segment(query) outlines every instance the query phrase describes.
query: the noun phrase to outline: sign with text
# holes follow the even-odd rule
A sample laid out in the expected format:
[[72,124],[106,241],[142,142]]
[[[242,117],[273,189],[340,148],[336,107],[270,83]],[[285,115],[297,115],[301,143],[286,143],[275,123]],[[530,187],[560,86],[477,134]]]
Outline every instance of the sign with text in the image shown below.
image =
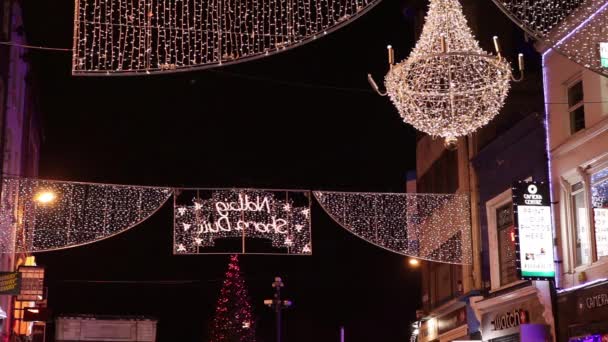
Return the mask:
[[308,255],[312,253],[310,225],[310,192],[286,190],[218,189],[185,189],[174,195],[174,254],[283,254]]
[[17,298],[18,301],[41,301],[44,297],[44,282],[45,268],[38,266],[20,266],[18,270],[21,275],[21,288]]
[[19,294],[21,286],[21,274],[18,272],[0,272],[0,295],[15,295]]
[[608,42],[603,42],[601,43],[600,44],[600,50],[601,66],[604,68],[608,68]]
[[518,271],[521,279],[542,280],[547,280],[555,278],[555,270],[553,250],[553,236],[549,190],[548,185],[542,182],[518,182],[513,188],[513,203],[514,207],[516,251],[518,264]]

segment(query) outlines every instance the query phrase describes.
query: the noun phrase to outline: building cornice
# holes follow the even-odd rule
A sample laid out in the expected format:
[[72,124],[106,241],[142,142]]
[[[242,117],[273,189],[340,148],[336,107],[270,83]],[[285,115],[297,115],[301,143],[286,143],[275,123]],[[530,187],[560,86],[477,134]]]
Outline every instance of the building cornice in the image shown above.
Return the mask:
[[554,148],[551,152],[553,158],[558,158],[568,153],[604,133],[608,130],[608,117],[606,117],[591,127],[590,127],[578,132],[572,136],[568,138],[565,142]]

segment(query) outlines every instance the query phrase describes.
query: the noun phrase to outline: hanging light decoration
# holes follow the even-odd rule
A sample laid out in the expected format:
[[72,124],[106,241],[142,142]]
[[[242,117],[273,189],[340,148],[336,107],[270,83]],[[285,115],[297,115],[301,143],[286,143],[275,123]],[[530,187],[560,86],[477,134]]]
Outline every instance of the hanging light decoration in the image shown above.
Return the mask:
[[388,47],[390,69],[385,78],[386,93],[380,90],[369,74],[368,79],[376,91],[383,96],[388,95],[405,121],[419,130],[431,135],[445,138],[446,147],[455,148],[457,137],[469,134],[488,123],[502,108],[508,92],[511,78],[519,82],[523,77],[523,55],[519,55],[520,75],[518,79],[513,78],[510,65],[501,55],[497,37],[493,37],[497,55],[492,55],[482,50],[470,31],[458,0],[431,0],[429,10],[421,36],[409,58],[394,65],[394,55],[392,47]]
[[207,68],[236,63],[267,56],[301,45],[323,36],[355,20],[381,1],[378,0],[193,0],[75,0],[75,8],[72,71],[74,75],[131,75],[139,73],[163,73]]
[[608,15],[608,0],[492,0],[510,18],[531,36],[564,55],[571,60],[595,72],[608,76]]

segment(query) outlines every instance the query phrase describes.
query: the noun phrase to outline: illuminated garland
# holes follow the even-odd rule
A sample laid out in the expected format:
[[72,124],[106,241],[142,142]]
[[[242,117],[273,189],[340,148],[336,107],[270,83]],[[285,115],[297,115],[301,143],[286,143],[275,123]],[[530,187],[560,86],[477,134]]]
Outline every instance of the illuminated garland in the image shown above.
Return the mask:
[[340,225],[355,235],[371,243],[396,253],[433,261],[458,264],[472,264],[471,248],[471,230],[469,196],[461,194],[404,194],[324,192],[315,191],[314,195],[325,211]]
[[[386,92],[405,121],[421,131],[431,135],[445,138],[447,144],[455,144],[456,138],[473,132],[485,125],[498,114],[504,103],[508,92],[512,75],[509,63],[499,56],[494,56],[482,50],[470,31],[458,0],[431,0],[430,6],[420,38],[409,57],[400,63],[394,64],[392,50],[389,46],[389,59],[390,69],[385,78]],[[523,59],[520,59],[520,67],[523,67]]]
[[[312,255],[310,192],[286,190],[224,189],[183,189],[54,181],[16,178],[5,178],[2,182],[2,197],[0,205],[0,253],[49,251],[75,247],[105,239],[132,228],[149,217],[174,194],[174,254],[235,253],[220,249],[216,251],[218,240],[237,242],[239,253]],[[471,264],[469,197],[463,194],[391,194],[324,192],[318,191],[313,194],[325,211],[342,227],[371,243],[397,253],[434,261],[459,264]],[[254,240],[261,241],[269,250],[261,250]]]
[[552,47],[573,61],[589,69],[608,76],[608,60],[603,66],[599,56],[600,43],[608,43],[608,0],[493,0],[497,6],[503,10],[506,14],[529,34]]
[[19,252],[40,252],[74,247],[102,240],[128,230],[146,219],[162,206],[172,194],[172,190],[168,188],[83,183],[11,178],[5,178],[2,183],[2,202],[0,206],[0,251],[4,253]]
[[[237,241],[238,253],[251,253],[245,244],[252,238],[269,239],[277,254],[301,254],[306,255],[312,253],[310,225],[310,196],[308,192],[237,189],[226,190],[196,189],[194,190],[182,190],[175,196],[174,254],[200,254],[213,253],[213,247],[219,239]],[[266,254],[274,253],[267,250]]]
[[75,0],[75,17],[73,57],[73,74],[123,74],[165,72],[205,68],[226,64],[230,64],[270,55],[302,44],[333,31],[357,18],[381,0],[208,0]]

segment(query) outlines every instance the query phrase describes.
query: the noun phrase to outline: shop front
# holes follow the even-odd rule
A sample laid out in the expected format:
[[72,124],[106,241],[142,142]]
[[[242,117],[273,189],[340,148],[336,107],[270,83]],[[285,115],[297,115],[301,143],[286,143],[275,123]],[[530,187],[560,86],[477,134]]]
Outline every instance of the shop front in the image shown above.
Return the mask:
[[590,285],[569,290],[561,291],[558,295],[558,321],[560,328],[558,332],[559,341],[570,342],[603,342],[608,341],[608,281],[604,280]]
[[550,322],[547,322],[546,317],[551,315],[550,311],[546,310],[541,299],[537,296],[537,292],[535,286],[528,286],[523,288],[500,295],[492,297],[487,297],[479,301],[474,304],[476,311],[481,318],[481,332],[483,341],[496,342],[517,342],[521,341],[530,342],[543,342],[552,341],[550,331]]
[[419,342],[449,342],[461,339],[468,339],[468,334],[467,315],[466,304],[462,302],[456,303],[443,313],[436,316],[428,318],[422,322],[418,339]]

